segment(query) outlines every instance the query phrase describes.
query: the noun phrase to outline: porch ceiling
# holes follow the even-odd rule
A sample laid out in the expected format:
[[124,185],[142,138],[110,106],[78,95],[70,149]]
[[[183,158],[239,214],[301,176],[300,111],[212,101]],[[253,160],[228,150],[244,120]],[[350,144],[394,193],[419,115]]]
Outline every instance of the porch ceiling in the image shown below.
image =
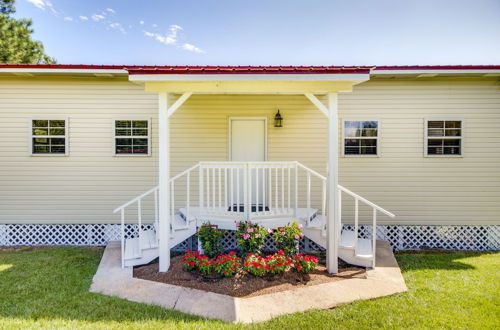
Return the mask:
[[146,92],[155,92],[182,93],[188,92],[199,94],[300,94],[309,93],[322,94],[332,92],[351,92],[354,85],[369,80],[369,74],[267,74],[223,75],[219,74],[215,75],[187,75],[140,74],[129,76],[129,80],[138,83],[144,84]]

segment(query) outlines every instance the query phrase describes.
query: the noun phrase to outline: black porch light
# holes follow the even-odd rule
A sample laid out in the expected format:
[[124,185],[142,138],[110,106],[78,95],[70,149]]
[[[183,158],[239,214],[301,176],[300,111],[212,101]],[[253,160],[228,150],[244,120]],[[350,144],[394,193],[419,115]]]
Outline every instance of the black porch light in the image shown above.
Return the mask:
[[280,128],[278,127],[283,127],[283,119],[280,113],[279,108],[278,111],[275,116],[274,119],[274,127]]

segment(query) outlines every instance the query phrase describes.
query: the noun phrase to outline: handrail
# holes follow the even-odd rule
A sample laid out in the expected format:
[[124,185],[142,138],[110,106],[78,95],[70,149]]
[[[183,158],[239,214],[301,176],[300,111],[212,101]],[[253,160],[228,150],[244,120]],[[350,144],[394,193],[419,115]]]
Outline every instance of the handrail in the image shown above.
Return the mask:
[[158,186],[156,186],[136,197],[123,204],[115,209],[114,209],[113,213],[116,213],[122,209],[123,209],[143,198],[152,193],[160,187]]
[[394,214],[373,203],[366,199],[362,197],[348,189],[340,185],[338,185],[338,189],[339,189],[350,195],[355,198],[374,208],[392,218],[396,217],[395,216]]

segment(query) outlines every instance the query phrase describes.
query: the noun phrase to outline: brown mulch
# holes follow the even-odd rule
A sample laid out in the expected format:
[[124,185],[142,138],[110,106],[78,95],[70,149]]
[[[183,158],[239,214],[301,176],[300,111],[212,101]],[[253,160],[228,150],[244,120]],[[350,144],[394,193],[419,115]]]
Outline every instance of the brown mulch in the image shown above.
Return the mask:
[[154,263],[134,268],[133,276],[141,279],[165,283],[227,295],[235,297],[249,297],[289,290],[293,290],[306,286],[311,286],[329,282],[339,281],[351,278],[366,278],[366,269],[344,264],[339,265],[339,273],[335,275],[327,274],[325,265],[318,265],[314,272],[307,274],[303,274],[290,270],[281,275],[257,277],[242,271],[232,278],[223,278],[215,276],[209,277],[203,275],[195,271],[191,272],[185,270],[181,260],[182,256],[172,257],[169,271],[165,273],[158,273],[158,263]]

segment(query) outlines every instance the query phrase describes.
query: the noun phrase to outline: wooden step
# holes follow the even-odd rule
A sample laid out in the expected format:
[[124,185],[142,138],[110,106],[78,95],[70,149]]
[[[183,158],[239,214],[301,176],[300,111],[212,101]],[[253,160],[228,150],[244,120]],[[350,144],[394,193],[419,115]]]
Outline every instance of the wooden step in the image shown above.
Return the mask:
[[373,259],[373,252],[372,241],[371,239],[367,239],[359,238],[357,244],[355,251],[355,256],[358,258],[369,259]]
[[342,232],[340,242],[340,246],[344,247],[345,248],[350,248],[354,249],[356,241],[356,237],[357,238],[354,231],[349,230],[345,230],[343,231]]
[[140,258],[141,254],[140,256],[139,239],[137,238],[131,238],[125,240],[124,257],[125,260],[135,259]]

